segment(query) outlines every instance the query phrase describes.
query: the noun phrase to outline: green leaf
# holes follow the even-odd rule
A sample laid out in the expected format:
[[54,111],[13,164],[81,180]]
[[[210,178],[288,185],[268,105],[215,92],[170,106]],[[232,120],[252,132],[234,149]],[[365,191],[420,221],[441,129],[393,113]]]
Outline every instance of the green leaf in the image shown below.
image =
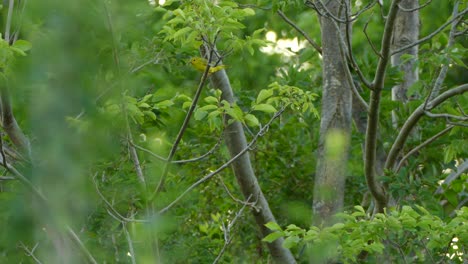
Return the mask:
[[244,118],[247,124],[248,125],[254,127],[256,127],[260,125],[259,121],[255,116],[251,114],[247,114]]
[[288,248],[288,249],[293,247],[297,245],[300,241],[300,238],[296,236],[290,236],[292,237],[288,237],[284,240],[283,245],[283,247]]
[[194,114],[195,121],[196,120],[198,121],[201,120],[205,117],[207,116],[208,112],[201,109],[197,109]]
[[282,228],[275,222],[267,222],[269,223],[265,224],[266,227],[271,230],[276,231],[282,231]]
[[270,243],[278,239],[279,238],[284,236],[283,232],[273,232],[275,233],[271,233],[262,239],[262,241]]
[[262,102],[273,95],[273,90],[271,89],[264,89],[260,91],[257,97],[256,102],[258,104]]
[[184,27],[186,28],[183,28],[174,33],[172,36],[173,39],[177,39],[183,35],[184,35],[189,32],[192,31],[192,28],[188,27]]
[[207,106],[200,107],[199,110],[207,111],[214,110],[220,108],[216,105],[205,105]]
[[148,116],[150,119],[155,120],[157,119],[157,117],[155,113],[151,111],[144,111],[142,112],[146,115],[144,116]]
[[218,104],[219,101],[218,98],[211,96],[207,96],[209,97],[204,98],[204,101],[211,104]]
[[246,8],[242,9],[245,16],[251,16],[255,15],[255,11],[253,9],[249,8]]
[[257,104],[259,105],[254,105],[252,109],[255,111],[259,111],[267,113],[274,113],[278,111],[271,105],[267,104]]
[[24,52],[25,52],[31,49],[32,47],[31,43],[25,40],[17,40],[13,45],[12,47],[16,48]]

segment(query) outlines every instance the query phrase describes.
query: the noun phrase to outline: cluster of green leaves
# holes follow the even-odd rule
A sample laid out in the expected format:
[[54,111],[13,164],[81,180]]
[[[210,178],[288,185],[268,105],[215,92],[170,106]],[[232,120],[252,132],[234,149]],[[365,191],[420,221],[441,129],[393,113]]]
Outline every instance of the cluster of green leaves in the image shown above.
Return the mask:
[[[212,43],[216,40],[223,39],[227,42],[223,44],[218,44],[219,48],[238,50],[246,49],[253,55],[255,46],[263,46],[266,42],[261,39],[261,33],[265,30],[262,28],[257,30],[251,35],[249,35],[244,38],[240,37],[241,30],[246,27],[240,22],[247,17],[255,15],[255,11],[250,8],[240,8],[236,2],[224,0],[215,2],[207,0],[175,1],[166,1],[163,7],[157,8],[166,11],[163,19],[167,20],[166,24],[160,32],[164,37],[164,41],[173,41],[182,47],[182,49],[198,49],[203,40],[208,43]],[[173,6],[178,6],[172,10]]]
[[239,121],[249,126],[254,127],[262,126],[260,122],[253,112],[261,112],[269,114],[278,112],[277,108],[288,106],[295,111],[302,113],[309,111],[317,118],[319,114],[313,104],[317,95],[309,91],[305,91],[295,86],[281,85],[276,82],[269,85],[269,89],[264,89],[259,92],[256,100],[251,103],[251,107],[249,111],[245,112],[235,103],[231,104],[225,100],[220,99],[222,92],[218,90],[214,92],[214,96],[209,96],[204,98],[206,105],[198,108],[195,113],[195,119],[199,121],[207,118],[212,130],[220,127],[222,114],[226,114],[232,118],[230,122]]
[[281,237],[285,237],[283,246],[287,248],[300,248],[306,246],[310,258],[316,257],[313,253],[322,252],[321,259],[333,259],[345,263],[351,263],[356,261],[361,252],[369,253],[368,259],[376,260],[384,256],[391,261],[401,260],[423,262],[427,261],[459,263],[463,262],[463,256],[467,253],[462,246],[468,244],[468,233],[466,232],[468,220],[468,208],[464,207],[458,211],[456,217],[445,222],[419,205],[414,208],[405,205],[400,210],[393,209],[385,214],[379,213],[372,217],[360,206],[355,206],[355,212],[337,214],[337,218],[341,221],[331,226],[323,227],[313,226],[309,229],[304,229],[292,224],[283,229],[278,224],[271,222],[266,225],[273,232],[264,238],[263,241],[271,242]]
[[17,40],[11,45],[6,41],[2,37],[0,33],[0,68],[3,74],[7,73],[11,68],[11,64],[17,56],[27,56],[26,52],[31,49],[32,46],[31,43],[25,40]]

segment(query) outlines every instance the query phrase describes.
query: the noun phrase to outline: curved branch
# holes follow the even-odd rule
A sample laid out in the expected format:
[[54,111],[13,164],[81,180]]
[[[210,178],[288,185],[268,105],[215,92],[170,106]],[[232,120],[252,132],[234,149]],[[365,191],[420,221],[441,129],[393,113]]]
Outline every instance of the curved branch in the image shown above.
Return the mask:
[[412,155],[418,151],[431,143],[440,137],[444,135],[448,132],[454,127],[456,127],[453,125],[451,125],[446,128],[430,138],[425,141],[407,153],[400,161],[395,171],[398,172],[401,168],[403,165],[404,161],[405,161]]
[[443,30],[454,21],[458,19],[462,16],[466,14],[468,12],[468,8],[464,10],[450,20],[445,23],[436,30],[427,36],[417,41],[402,47],[392,52],[392,55],[403,51],[407,49],[420,44],[431,39],[432,38],[436,35]]
[[464,84],[449,90],[443,93],[430,102],[428,102],[426,107],[422,104],[414,111],[406,121],[402,127],[389,152],[387,159],[385,163],[385,169],[392,170],[395,164],[397,157],[402,149],[411,131],[422,116],[424,116],[426,110],[430,110],[434,108],[445,101],[450,98],[464,93],[468,91],[468,84]]
[[268,130],[272,122],[281,115],[285,108],[282,108],[273,116],[267,124],[260,129],[260,130],[248,145],[241,151],[234,156],[227,162],[214,171],[200,179],[189,187],[182,193],[172,202],[167,206],[159,211],[159,214],[163,214],[173,207],[177,203],[188,193],[201,184],[207,181],[216,175],[220,172],[228,167],[233,163],[240,157],[244,155],[248,151],[249,151],[256,142],[260,136],[264,135]]
[[384,86],[385,71],[390,57],[390,50],[392,37],[394,28],[394,24],[398,11],[398,5],[402,0],[396,0],[392,2],[386,22],[382,40],[381,50],[380,52],[381,56],[378,63],[376,74],[374,78],[369,107],[365,146],[365,170],[366,182],[370,191],[376,202],[376,208],[378,212],[382,212],[387,205],[387,200],[384,189],[380,185],[376,179],[375,170],[377,146],[377,140],[379,117],[379,110],[380,106],[381,92]]
[[[438,76],[432,88],[427,100],[429,101],[434,99],[435,97],[439,95],[443,83],[446,77],[446,76],[451,59],[447,56],[448,62],[444,64],[441,68]],[[452,22],[451,29],[449,35],[448,44],[447,42],[446,50],[450,49],[454,44],[457,25],[458,24],[460,20],[453,20]],[[457,1],[454,5],[452,13],[452,17],[457,17],[458,11],[459,1]]]
[[[151,202],[164,187],[165,182],[170,166],[172,160],[177,150],[179,144],[187,128],[192,115],[194,112],[201,94],[203,88],[209,75],[210,64],[207,63],[205,70],[200,81],[193,100],[191,105],[181,127],[178,133],[175,141],[171,149],[167,159],[168,162],[165,164],[162,175],[158,184],[151,199]],[[212,61],[214,49],[212,49],[209,55],[208,60],[209,62]]]
[[277,12],[280,17],[287,23],[290,25],[297,31],[301,34],[302,34],[305,39],[312,45],[319,54],[322,54],[322,49],[305,31],[300,28],[293,22],[280,10],[277,11]]

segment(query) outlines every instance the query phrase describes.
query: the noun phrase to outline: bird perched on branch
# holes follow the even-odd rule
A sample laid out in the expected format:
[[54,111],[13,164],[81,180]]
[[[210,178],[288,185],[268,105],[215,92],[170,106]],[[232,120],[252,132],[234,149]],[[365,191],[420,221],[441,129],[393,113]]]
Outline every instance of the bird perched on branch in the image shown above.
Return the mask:
[[[207,66],[207,60],[203,58],[199,57],[195,57],[191,58],[190,62],[195,69],[201,72],[204,72]],[[209,74],[211,74],[223,69],[227,67],[225,65],[211,66],[210,64]]]

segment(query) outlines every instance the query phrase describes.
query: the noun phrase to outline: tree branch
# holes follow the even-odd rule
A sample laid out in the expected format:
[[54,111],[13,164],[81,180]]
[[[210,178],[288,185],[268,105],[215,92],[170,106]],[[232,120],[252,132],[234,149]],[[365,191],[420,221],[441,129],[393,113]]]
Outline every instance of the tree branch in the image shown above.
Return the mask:
[[[427,100],[432,100],[437,96],[439,95],[448,70],[450,59],[447,54],[447,57],[448,61],[441,68],[438,76],[432,88]],[[448,50],[451,46],[452,47],[455,41],[456,27],[460,20],[455,18],[452,22],[451,29],[449,35],[449,37],[446,49]],[[458,11],[459,1],[456,1],[454,5],[452,13],[452,17],[457,17]]]
[[427,103],[426,107],[422,104],[411,114],[403,125],[389,152],[387,159],[385,163],[385,168],[388,170],[392,170],[397,158],[405,143],[411,131],[419,120],[424,114],[426,110],[430,110],[434,108],[448,99],[457,95],[463,94],[468,91],[468,84],[464,84],[449,90],[443,93],[431,101]]
[[240,157],[250,150],[251,148],[256,142],[259,138],[261,136],[267,132],[272,122],[281,115],[285,108],[282,108],[271,118],[267,124],[265,124],[246,147],[236,155],[232,157],[229,161],[225,163],[217,169],[197,181],[189,187],[182,193],[172,202],[167,206],[159,211],[159,214],[164,214],[183,198],[187,194],[201,184],[207,181],[220,172],[228,167]]
[[[167,161],[164,167],[162,175],[158,184],[150,200],[151,202],[155,199],[157,195],[164,187],[165,182],[170,166],[172,160],[177,150],[179,144],[187,128],[192,115],[194,112],[201,94],[203,88],[209,75],[210,63],[207,64],[200,81],[191,105],[180,129],[177,135],[173,145],[168,156]],[[208,58],[208,62],[212,61],[214,50],[215,49],[211,49]]]
[[305,39],[312,45],[319,54],[322,54],[322,50],[320,46],[304,31],[300,28],[293,22],[280,10],[277,11],[277,12],[280,17],[287,23],[290,25],[297,31],[301,34],[302,34]]
[[404,161],[406,161],[409,157],[417,152],[421,149],[428,145],[439,138],[440,137],[444,135],[452,129],[455,126],[451,125],[446,128],[430,138],[425,141],[407,153],[400,161],[395,171],[398,172],[401,168],[403,165]]
[[389,13],[386,21],[383,35],[379,61],[373,83],[373,88],[369,105],[369,110],[366,134],[365,147],[365,171],[366,181],[369,189],[376,202],[376,207],[377,211],[382,213],[387,204],[387,199],[385,192],[376,179],[375,171],[377,144],[377,135],[379,119],[379,110],[380,106],[381,92],[384,86],[385,72],[390,56],[391,39],[393,34],[394,24],[398,11],[398,5],[401,0],[394,0],[391,5]]
[[431,39],[432,38],[447,27],[450,24],[454,21],[458,19],[464,15],[468,12],[468,8],[466,9],[465,9],[456,16],[451,19],[445,23],[433,32],[427,36],[417,41],[402,47],[392,52],[392,55],[400,52],[412,47],[420,44]]

